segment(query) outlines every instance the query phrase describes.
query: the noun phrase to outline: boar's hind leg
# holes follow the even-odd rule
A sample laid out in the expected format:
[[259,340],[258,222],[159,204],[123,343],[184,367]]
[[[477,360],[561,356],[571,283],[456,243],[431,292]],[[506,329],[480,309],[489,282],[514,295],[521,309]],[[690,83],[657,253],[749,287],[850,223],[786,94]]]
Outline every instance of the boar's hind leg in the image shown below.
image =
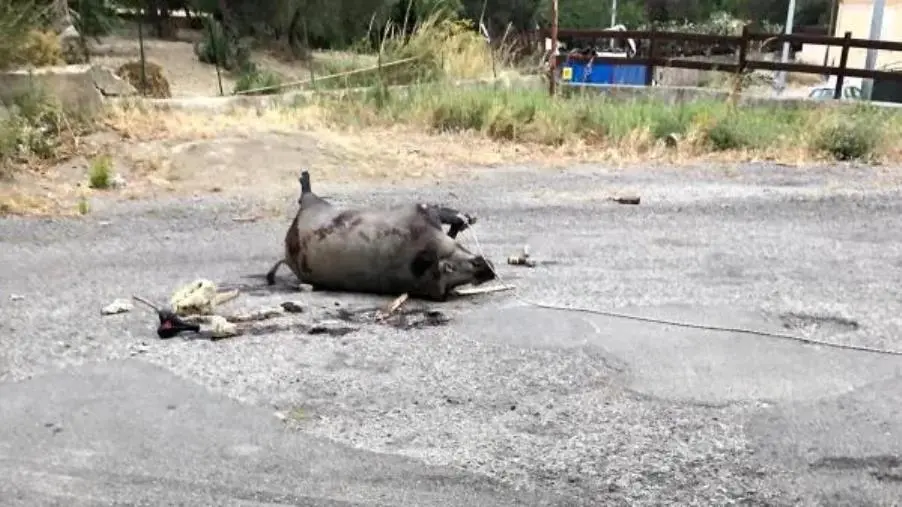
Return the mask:
[[282,259],[275,263],[266,275],[267,284],[271,286],[275,284],[275,277],[276,273],[281,266],[286,262]]
[[458,234],[468,228],[471,224],[475,222],[474,218],[455,209],[436,205],[435,210],[441,223],[445,225],[451,225],[447,235],[455,239]]

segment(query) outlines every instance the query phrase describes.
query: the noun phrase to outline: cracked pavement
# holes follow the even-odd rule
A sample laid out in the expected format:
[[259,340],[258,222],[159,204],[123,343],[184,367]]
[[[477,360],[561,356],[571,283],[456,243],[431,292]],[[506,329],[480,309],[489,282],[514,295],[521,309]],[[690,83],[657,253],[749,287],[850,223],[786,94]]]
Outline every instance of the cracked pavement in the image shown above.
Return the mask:
[[[296,196],[283,195],[284,216],[252,222],[233,221],[254,199],[203,198],[102,204],[82,220],[6,218],[0,222],[0,471],[11,479],[0,485],[0,495],[8,505],[206,504],[227,505],[720,505],[732,502],[756,505],[893,505],[902,497],[902,357],[827,348],[758,336],[677,327],[528,306],[524,299],[711,324],[795,333],[833,342],[901,350],[902,304],[894,295],[902,279],[902,195],[892,168],[841,166],[788,168],[763,163],[732,167],[575,167],[562,172],[519,167],[464,171],[456,183],[340,186],[314,181],[314,189],[339,203],[389,203],[417,197],[477,213],[476,237],[503,277],[518,289],[440,304],[409,301],[410,308],[440,309],[451,322],[409,330],[355,321],[356,331],[336,337],[284,330],[219,341],[155,339],[155,317],[140,306],[128,313],[101,317],[100,307],[134,293],[162,302],[179,285],[203,276],[224,285],[254,286],[278,255]],[[306,311],[284,317],[285,322],[307,322],[384,303],[384,297],[256,289],[226,306],[237,310],[298,300]],[[502,264],[526,242],[540,265],[533,269]],[[641,194],[640,206],[618,205],[605,198],[621,192]]]

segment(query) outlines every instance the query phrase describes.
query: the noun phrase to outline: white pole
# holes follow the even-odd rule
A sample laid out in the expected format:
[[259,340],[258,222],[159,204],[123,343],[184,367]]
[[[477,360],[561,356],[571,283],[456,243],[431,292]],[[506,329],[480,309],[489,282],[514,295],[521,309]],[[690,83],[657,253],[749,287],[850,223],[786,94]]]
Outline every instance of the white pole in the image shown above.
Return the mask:
[[616,0],[612,0],[611,15],[611,22],[610,26],[612,27],[616,25],[617,11],[618,1]]
[[[874,0],[873,5],[870,29],[868,38],[871,40],[880,40],[882,36],[883,15],[885,4],[885,0]],[[874,70],[876,64],[877,50],[868,48],[866,53],[865,70]],[[864,100],[870,100],[873,87],[873,79],[862,79],[862,95]]]
[[[789,0],[786,19],[785,28],[784,32],[788,35],[792,33],[793,24],[794,22],[795,0]],[[780,93],[785,89],[786,83],[786,71],[780,71],[777,75],[777,92]],[[782,49],[781,63],[787,63],[789,55],[790,46],[789,42],[785,42]]]

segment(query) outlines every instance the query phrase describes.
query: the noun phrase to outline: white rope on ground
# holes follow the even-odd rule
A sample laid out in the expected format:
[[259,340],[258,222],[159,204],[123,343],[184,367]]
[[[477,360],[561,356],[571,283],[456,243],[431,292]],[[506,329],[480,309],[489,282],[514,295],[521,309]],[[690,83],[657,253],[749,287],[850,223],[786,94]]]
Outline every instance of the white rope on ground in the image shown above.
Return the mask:
[[[585,313],[616,318],[694,329],[738,333],[754,335],[799,342],[812,345],[818,345],[833,348],[874,353],[886,355],[902,356],[902,351],[883,349],[872,347],[836,343],[789,334],[756,330],[743,328],[697,324],[672,320],[638,316],[619,312],[558,304],[536,302],[519,296],[515,290],[514,297],[525,304],[535,307],[558,311]],[[477,255],[485,255],[472,224],[464,232],[470,232],[476,246]],[[506,283],[494,267],[490,268],[501,284]]]

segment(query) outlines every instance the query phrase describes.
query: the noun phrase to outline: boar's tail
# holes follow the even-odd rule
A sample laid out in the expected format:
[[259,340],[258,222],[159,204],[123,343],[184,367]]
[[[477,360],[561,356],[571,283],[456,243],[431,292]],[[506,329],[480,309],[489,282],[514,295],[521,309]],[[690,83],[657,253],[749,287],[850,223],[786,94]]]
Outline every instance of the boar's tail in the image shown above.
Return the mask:
[[300,180],[301,190],[302,195],[312,192],[309,173],[307,170],[303,170],[301,174]]

